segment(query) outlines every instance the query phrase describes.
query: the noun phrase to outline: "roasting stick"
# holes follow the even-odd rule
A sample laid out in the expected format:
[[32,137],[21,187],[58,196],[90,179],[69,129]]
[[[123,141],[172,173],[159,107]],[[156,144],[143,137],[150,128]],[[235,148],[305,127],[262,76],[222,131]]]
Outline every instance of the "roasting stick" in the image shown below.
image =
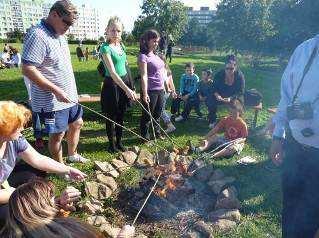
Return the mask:
[[133,225],[137,222],[136,221],[138,218],[141,212],[145,206],[147,202],[155,188],[162,174],[160,173],[157,178],[157,179],[154,184],[145,200],[140,209],[135,217],[133,221],[132,226],[135,226]]
[[124,129],[130,132],[135,135],[139,138],[147,142],[153,143],[152,142],[141,136],[132,130],[116,122],[102,114],[82,104],[78,102],[73,101],[69,99],[72,103],[75,103],[92,112],[107,120]]
[[154,120],[153,116],[151,114],[144,106],[139,100],[136,101],[139,103],[143,110],[145,110],[149,115],[152,120],[153,118],[154,123],[159,126],[159,127],[165,135],[172,143],[172,144],[176,146],[175,142],[173,140],[167,133],[160,125],[156,120]]
[[148,113],[150,117],[151,123],[153,134],[154,139],[155,143],[155,161],[157,165],[159,164],[158,157],[157,139],[156,137],[154,125],[153,121],[155,121],[151,114],[149,103],[147,103],[148,110],[147,114]]

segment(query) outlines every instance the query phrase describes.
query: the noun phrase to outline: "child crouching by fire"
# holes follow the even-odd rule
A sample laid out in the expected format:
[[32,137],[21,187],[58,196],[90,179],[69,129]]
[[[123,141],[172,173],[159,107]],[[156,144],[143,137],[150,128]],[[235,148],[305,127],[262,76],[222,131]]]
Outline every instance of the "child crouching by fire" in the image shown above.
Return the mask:
[[[237,99],[235,99],[230,103],[229,108],[230,112],[228,116],[222,119],[206,136],[201,142],[199,147],[195,148],[191,144],[190,146],[192,151],[197,153],[205,151],[209,149],[213,145],[220,145],[225,144],[220,151],[215,152],[212,156],[212,158],[227,157],[232,156],[237,153],[240,154],[244,147],[245,142],[248,135],[247,125],[241,117],[243,110],[243,104]],[[218,133],[224,133],[224,136],[219,136]]]

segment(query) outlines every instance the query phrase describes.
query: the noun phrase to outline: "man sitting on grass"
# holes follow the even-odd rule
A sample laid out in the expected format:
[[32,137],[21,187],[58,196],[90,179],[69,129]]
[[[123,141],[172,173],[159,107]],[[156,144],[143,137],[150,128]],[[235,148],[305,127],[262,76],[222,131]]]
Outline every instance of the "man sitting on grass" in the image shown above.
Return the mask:
[[[240,154],[244,147],[245,140],[248,135],[248,131],[247,126],[244,120],[240,117],[243,112],[243,104],[238,100],[236,99],[231,102],[229,106],[230,110],[230,114],[226,117],[221,120],[207,135],[202,141],[200,146],[195,149],[193,145],[189,147],[195,152],[202,152],[207,150],[213,145],[220,145],[226,143],[226,147],[217,152],[212,155],[212,158],[226,157],[234,155],[235,153]],[[218,134],[224,132],[224,136],[218,136]]]

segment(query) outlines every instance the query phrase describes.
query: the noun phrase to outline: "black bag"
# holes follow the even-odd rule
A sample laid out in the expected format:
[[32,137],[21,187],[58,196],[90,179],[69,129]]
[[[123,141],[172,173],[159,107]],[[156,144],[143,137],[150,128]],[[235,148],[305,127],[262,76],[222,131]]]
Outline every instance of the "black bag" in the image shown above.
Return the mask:
[[102,61],[101,60],[97,67],[97,70],[102,77],[105,77],[105,73],[106,73],[104,65]]
[[263,97],[261,93],[255,89],[248,89],[250,90],[246,90],[244,94],[244,102],[245,106],[256,106],[260,104],[262,100]]

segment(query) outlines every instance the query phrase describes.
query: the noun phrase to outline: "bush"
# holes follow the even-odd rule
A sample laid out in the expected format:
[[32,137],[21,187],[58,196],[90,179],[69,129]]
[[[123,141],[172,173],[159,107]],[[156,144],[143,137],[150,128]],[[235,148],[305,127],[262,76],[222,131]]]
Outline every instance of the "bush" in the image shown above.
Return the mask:
[[16,38],[9,38],[7,39],[0,39],[0,43],[19,43],[23,42],[23,41]]
[[[82,40],[82,44],[85,45],[97,45],[98,41],[96,40],[92,40],[88,39],[86,40]],[[71,44],[79,44],[80,41],[78,40],[68,40],[68,43]]]

